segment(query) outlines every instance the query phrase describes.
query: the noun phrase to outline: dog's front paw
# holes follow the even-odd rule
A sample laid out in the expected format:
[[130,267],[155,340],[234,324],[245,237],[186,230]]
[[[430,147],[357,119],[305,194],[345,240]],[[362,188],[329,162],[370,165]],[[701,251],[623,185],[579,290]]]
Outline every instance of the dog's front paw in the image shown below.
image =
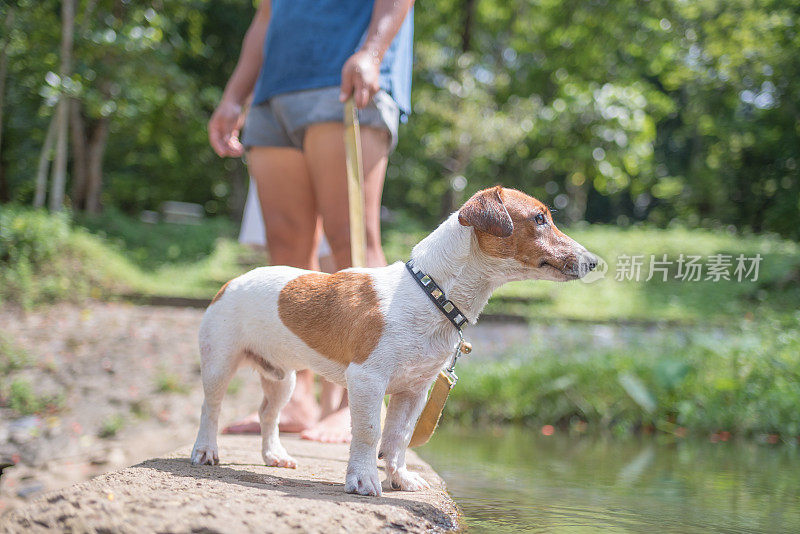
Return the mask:
[[356,493],[361,495],[382,496],[381,485],[377,467],[361,469],[355,469],[347,474],[346,479],[345,488],[347,493]]
[[219,465],[219,454],[216,445],[203,445],[195,444],[195,445],[191,454],[191,462],[193,466],[202,465]]
[[418,491],[431,488],[429,484],[426,480],[416,473],[408,471],[407,467],[402,467],[395,470],[389,477],[392,488],[396,490],[409,491]]
[[298,466],[294,458],[289,455],[285,450],[277,450],[263,451],[262,456],[266,466],[290,468],[294,469]]

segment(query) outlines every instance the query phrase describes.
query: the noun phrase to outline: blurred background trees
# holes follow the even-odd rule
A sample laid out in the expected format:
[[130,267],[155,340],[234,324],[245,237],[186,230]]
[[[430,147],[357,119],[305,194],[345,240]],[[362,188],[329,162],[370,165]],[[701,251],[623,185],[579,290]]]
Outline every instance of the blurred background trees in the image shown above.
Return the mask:
[[[562,1],[441,0],[416,6],[414,112],[401,130],[400,144],[392,159],[383,202],[389,207],[429,225],[454,208],[473,190],[499,182],[531,192],[559,210],[559,220],[626,224],[645,220],[657,225],[728,226],[800,238],[800,56],[800,0],[755,0],[620,0]],[[30,204],[35,199],[37,171],[59,98],[68,103],[70,141],[65,203],[74,209],[93,212],[112,207],[134,215],[170,199],[201,203],[209,215],[238,216],[247,182],[242,162],[218,159],[207,145],[205,125],[238,56],[241,40],[254,11],[253,3],[230,0],[76,0],[70,75],[61,72],[62,2],[54,0],[18,0],[0,5],[0,88],[4,88],[0,108],[0,201]]]

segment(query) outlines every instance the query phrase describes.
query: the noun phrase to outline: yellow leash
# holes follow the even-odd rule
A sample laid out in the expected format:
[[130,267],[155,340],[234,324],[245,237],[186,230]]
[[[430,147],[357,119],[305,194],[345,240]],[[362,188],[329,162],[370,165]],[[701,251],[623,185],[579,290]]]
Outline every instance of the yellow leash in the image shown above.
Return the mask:
[[353,267],[366,267],[366,230],[364,216],[364,179],[361,152],[360,131],[357,109],[354,104],[354,100],[351,96],[345,103],[344,112],[345,140],[349,209],[351,248],[351,263]]
[[[344,136],[346,156],[347,178],[349,207],[352,267],[366,267],[366,230],[364,216],[364,180],[361,151],[359,120],[352,96],[344,104]],[[409,446],[416,447],[427,443],[437,428],[446,402],[451,390],[455,385],[458,379],[454,372],[455,364],[459,356],[471,352],[471,345],[460,338],[450,366],[440,372],[431,390],[425,406],[416,424]],[[381,405],[381,427],[385,421],[386,413],[385,405]]]

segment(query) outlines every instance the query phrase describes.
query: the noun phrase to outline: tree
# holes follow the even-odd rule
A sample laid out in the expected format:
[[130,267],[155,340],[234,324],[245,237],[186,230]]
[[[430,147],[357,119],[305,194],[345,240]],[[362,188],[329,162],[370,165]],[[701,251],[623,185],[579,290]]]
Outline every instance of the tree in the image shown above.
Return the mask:
[[[69,109],[70,103],[69,99],[62,93],[59,99],[56,115],[56,152],[54,162],[49,206],[51,211],[58,211],[62,209],[66,182]],[[71,74],[72,56],[72,51],[74,32],[75,0],[62,0],[62,36],[60,54],[61,61],[59,72],[61,81],[67,80]]]
[[3,143],[3,134],[5,94],[5,89],[8,67],[8,47],[10,38],[9,35],[14,22],[15,11],[13,7],[9,7],[5,15],[5,19],[3,36],[0,40],[0,201],[8,199],[8,187],[5,177],[5,166],[2,165],[3,153],[2,149]]

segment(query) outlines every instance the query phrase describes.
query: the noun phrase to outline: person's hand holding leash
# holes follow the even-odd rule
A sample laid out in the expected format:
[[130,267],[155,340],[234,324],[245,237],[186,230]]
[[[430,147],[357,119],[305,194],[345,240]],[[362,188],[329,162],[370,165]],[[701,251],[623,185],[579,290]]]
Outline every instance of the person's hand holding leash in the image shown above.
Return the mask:
[[223,100],[215,110],[208,124],[208,132],[210,144],[219,157],[239,157],[243,155],[244,149],[239,140],[239,133],[243,124],[244,118],[242,111],[242,106],[231,101]]
[[374,95],[380,90],[379,80],[381,59],[379,53],[361,49],[351,56],[345,63],[342,70],[341,92],[339,98],[342,103],[353,94],[355,105],[360,109],[365,108]]

